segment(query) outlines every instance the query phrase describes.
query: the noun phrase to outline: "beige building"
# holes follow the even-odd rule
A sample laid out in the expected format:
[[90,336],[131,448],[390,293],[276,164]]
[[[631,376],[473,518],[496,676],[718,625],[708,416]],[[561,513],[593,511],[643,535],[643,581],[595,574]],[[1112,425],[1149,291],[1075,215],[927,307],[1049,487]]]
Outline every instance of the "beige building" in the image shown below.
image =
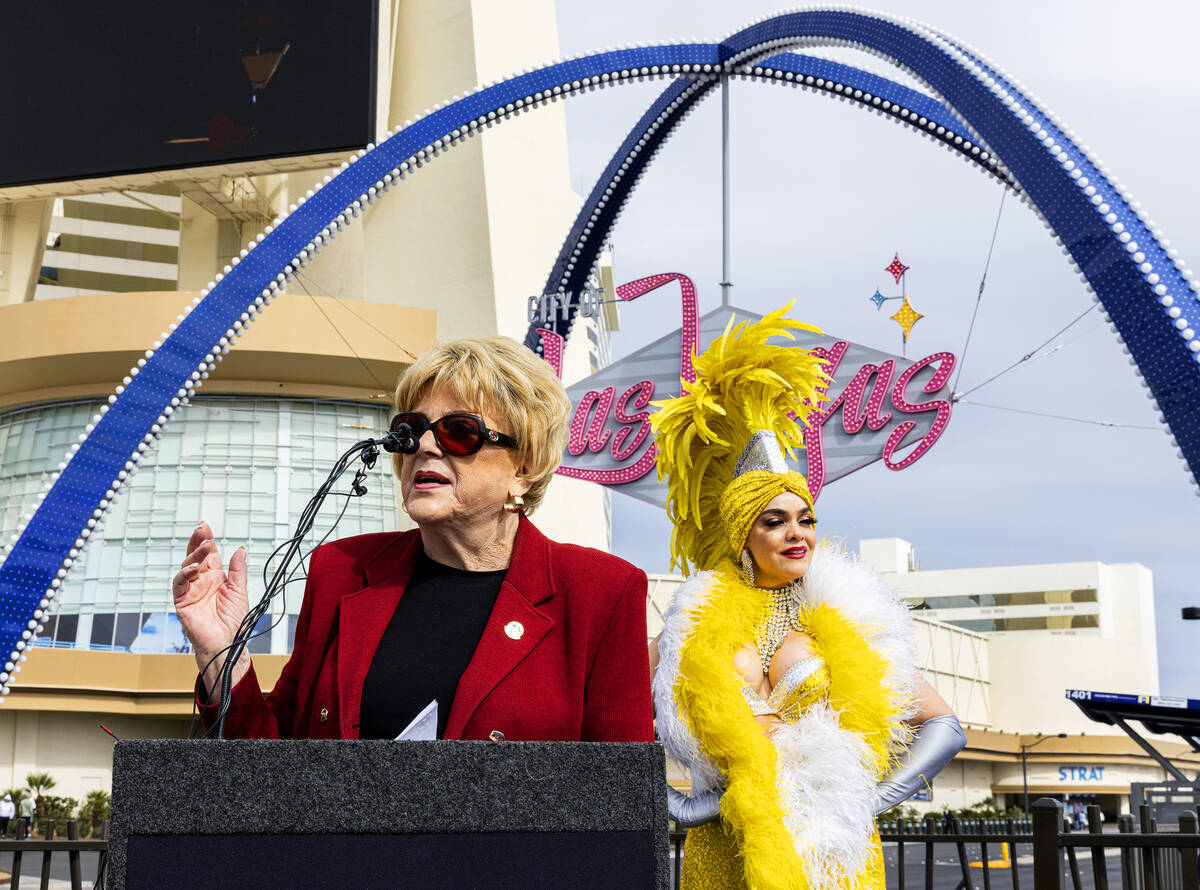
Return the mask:
[[[344,230],[247,332],[165,433],[106,518],[103,532],[65,582],[61,599],[0,710],[0,782],[17,787],[31,770],[51,772],[59,793],[74,797],[108,786],[111,740],[98,727],[103,722],[119,737],[184,736],[188,727],[194,666],[171,608],[169,587],[184,543],[198,520],[208,520],[227,549],[249,545],[253,598],[262,589],[257,573],[339,454],[355,441],[386,428],[390,394],[399,373],[436,339],[497,333],[524,338],[528,297],[539,293],[581,200],[570,188],[563,105],[554,103],[465,140],[397,185]],[[104,399],[198,293],[278,215],[346,158],[331,154],[0,189],[0,452],[0,531],[8,538]],[[380,3],[376,136],[466,90],[559,57],[553,0],[492,4],[456,0]],[[607,494],[597,486],[560,477],[535,519],[555,539],[606,548],[609,539]],[[391,479],[381,467],[337,528],[339,536],[395,528],[403,523]],[[300,603],[298,591],[273,607],[252,647],[260,674],[271,684],[288,652]],[[606,356],[606,316],[578,322],[566,353],[566,381],[581,377]]]

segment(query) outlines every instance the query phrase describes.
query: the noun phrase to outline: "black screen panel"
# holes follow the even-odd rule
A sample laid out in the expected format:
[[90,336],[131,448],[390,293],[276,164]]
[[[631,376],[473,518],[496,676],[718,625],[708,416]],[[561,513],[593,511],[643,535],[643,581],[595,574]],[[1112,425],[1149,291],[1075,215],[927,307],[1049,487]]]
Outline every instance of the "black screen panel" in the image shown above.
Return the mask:
[[0,154],[0,187],[355,149],[373,139],[377,65],[376,6],[373,0],[342,0],[335,4],[313,0],[207,0],[197,3],[164,3],[159,0],[29,2],[11,3],[0,39],[0,105],[4,115]]

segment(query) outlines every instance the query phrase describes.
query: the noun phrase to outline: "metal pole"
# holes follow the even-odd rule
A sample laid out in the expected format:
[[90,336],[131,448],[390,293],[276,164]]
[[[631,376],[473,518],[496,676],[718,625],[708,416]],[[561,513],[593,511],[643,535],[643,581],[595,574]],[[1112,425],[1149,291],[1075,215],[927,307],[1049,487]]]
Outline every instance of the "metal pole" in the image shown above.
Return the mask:
[[730,219],[731,214],[730,201],[729,98],[729,79],[727,74],[721,74],[722,112],[722,271],[721,292],[722,306],[726,307],[730,304],[731,280]]
[[1026,754],[1027,750],[1051,738],[1067,738],[1066,733],[1059,733],[1055,736],[1052,736],[1039,734],[1039,736],[1033,743],[1021,744],[1022,768],[1024,791],[1024,805],[1026,818],[1030,818],[1030,811],[1027,772],[1027,759]]
[[1027,770],[1026,745],[1022,744],[1021,747],[1022,763],[1023,785],[1024,793],[1023,797],[1024,801],[1024,808],[1026,820],[1031,818],[1027,774]]

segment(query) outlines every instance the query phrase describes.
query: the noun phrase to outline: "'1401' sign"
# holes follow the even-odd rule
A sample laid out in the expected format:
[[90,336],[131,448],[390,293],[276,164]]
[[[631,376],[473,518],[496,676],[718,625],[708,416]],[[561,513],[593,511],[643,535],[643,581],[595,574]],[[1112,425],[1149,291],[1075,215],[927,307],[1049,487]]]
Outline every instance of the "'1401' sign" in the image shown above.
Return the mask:
[[[953,409],[947,388],[956,359],[950,352],[938,352],[913,360],[878,351],[838,337],[799,331],[794,345],[822,354],[833,380],[820,411],[812,415],[805,435],[807,451],[797,452],[797,469],[806,475],[815,498],[826,484],[880,459],[892,470],[905,469],[926,454],[945,431]],[[560,474],[619,487],[622,492],[663,507],[666,495],[654,472],[656,453],[650,428],[651,402],[678,394],[681,379],[694,380],[690,358],[723,332],[732,314],[738,321],[759,319],[757,314],[728,307],[696,319],[694,286],[684,275],[657,275],[621,286],[617,296],[628,300],[675,280],[683,287],[684,327],[568,388],[574,410]],[[546,357],[557,365],[562,344],[546,342]]]

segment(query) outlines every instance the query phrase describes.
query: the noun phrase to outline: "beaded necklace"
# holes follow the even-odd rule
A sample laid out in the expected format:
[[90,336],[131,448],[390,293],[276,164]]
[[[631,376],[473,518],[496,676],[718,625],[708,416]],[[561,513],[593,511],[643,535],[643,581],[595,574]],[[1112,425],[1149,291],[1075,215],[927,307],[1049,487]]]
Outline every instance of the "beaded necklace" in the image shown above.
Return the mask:
[[799,594],[803,578],[798,578],[781,588],[773,589],[757,587],[754,583],[752,570],[746,579],[749,586],[762,591],[768,595],[767,610],[757,627],[755,633],[755,643],[760,655],[761,665],[764,676],[768,675],[771,661],[786,637],[789,629],[794,629],[801,633],[807,631],[800,620]]

